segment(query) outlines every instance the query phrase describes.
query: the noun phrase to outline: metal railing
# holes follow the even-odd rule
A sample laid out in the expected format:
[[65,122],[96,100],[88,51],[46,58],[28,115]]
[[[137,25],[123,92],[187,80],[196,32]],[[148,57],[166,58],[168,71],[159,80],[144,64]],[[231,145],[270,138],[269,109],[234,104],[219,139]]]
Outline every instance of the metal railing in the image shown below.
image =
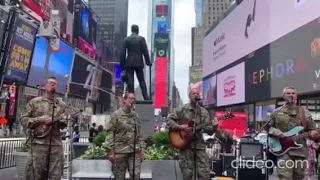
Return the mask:
[[21,146],[22,142],[23,144],[24,137],[23,140],[19,139],[9,140],[0,140],[0,169],[6,168],[10,167],[15,166],[14,156],[13,153],[17,148]]
[[[15,166],[14,154],[13,154],[16,150],[17,148],[21,147],[22,143],[24,143],[26,139],[27,138],[5,138],[1,139],[0,137],[0,169],[8,168],[11,167]],[[88,143],[88,137],[80,137],[79,140],[79,142],[84,143]]]

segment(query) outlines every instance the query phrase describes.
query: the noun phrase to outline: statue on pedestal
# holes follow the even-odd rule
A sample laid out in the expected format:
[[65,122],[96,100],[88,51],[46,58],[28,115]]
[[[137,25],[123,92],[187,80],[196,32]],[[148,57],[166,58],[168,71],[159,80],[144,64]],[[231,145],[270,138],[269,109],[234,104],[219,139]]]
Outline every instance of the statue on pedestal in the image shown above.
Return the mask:
[[140,86],[144,100],[149,100],[144,74],[144,70],[145,64],[151,67],[152,65],[149,54],[145,38],[139,35],[139,28],[137,25],[133,25],[132,24],[131,29],[132,34],[124,39],[123,47],[122,48],[120,58],[120,65],[123,71],[122,76],[126,76],[127,77],[123,78],[127,84],[127,91],[130,93],[134,93],[134,72],[135,72],[140,85]]

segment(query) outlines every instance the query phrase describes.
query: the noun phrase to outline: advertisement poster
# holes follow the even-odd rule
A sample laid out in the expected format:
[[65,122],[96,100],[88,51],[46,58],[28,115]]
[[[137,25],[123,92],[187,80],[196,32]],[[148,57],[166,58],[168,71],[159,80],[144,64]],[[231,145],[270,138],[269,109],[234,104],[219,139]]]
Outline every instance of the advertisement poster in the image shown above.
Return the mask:
[[244,62],[242,63],[237,65],[217,75],[217,106],[223,106],[241,103],[245,102],[245,80],[244,76],[245,66]]
[[13,31],[13,36],[11,44],[9,51],[10,53],[7,58],[7,67],[6,71],[5,76],[6,79],[10,79],[18,82],[25,83],[27,79],[28,73],[30,66],[33,48],[35,41],[35,37],[37,32],[37,28],[18,17],[17,17]]
[[216,76],[213,76],[209,78],[203,80],[203,105],[206,106],[212,105],[216,103],[216,98],[217,84],[217,80]]

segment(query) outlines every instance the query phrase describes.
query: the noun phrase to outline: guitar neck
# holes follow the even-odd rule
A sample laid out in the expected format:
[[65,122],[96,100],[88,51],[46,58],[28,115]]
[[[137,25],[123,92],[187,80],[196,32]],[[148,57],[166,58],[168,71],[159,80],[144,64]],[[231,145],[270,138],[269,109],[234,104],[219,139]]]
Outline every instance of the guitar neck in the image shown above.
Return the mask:
[[306,132],[301,134],[300,134],[293,137],[294,142],[295,141],[305,139],[306,139],[312,134],[310,132]]

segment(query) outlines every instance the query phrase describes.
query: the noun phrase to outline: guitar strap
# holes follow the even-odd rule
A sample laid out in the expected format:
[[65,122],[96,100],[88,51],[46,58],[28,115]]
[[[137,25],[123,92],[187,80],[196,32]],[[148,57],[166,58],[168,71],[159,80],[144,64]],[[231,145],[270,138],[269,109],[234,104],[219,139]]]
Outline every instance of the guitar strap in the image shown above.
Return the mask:
[[304,128],[304,131],[307,131],[308,129],[306,120],[305,116],[305,112],[304,108],[300,107],[296,107],[298,108],[300,122],[301,126],[305,127]]

